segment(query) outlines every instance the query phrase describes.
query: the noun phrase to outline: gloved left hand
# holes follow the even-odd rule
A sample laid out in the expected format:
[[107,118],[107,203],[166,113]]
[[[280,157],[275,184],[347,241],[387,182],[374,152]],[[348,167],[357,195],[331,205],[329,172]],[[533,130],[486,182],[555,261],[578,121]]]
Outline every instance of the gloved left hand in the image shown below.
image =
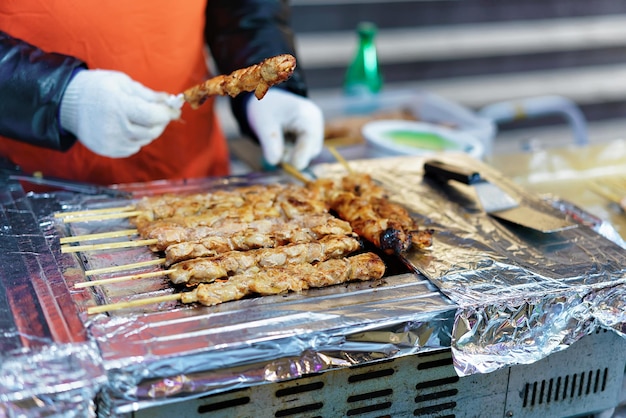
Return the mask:
[[[261,100],[251,97],[246,106],[247,119],[251,128],[258,138],[262,148],[265,160],[272,165],[276,165],[283,161],[288,162],[299,170],[306,168],[312,160],[322,151],[324,135],[324,121],[321,109],[311,100],[278,88],[271,88]],[[295,142],[292,147],[285,143],[285,133],[295,135]]]

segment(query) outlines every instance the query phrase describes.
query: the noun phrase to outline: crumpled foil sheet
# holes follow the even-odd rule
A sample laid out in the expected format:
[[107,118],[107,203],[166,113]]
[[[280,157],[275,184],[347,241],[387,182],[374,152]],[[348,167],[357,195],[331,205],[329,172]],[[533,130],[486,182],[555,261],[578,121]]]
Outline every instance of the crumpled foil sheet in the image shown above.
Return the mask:
[[[547,234],[503,223],[482,212],[471,187],[450,182],[446,186],[422,177],[424,157],[399,157],[392,159],[350,162],[351,170],[369,173],[392,192],[392,199],[406,206],[424,227],[435,230],[433,247],[429,251],[408,253],[407,262],[424,275],[458,306],[452,333],[452,350],[457,373],[461,376],[478,373],[487,373],[509,365],[531,363],[567,347],[597,327],[609,327],[622,334],[626,272],[626,253],[620,240],[614,242],[599,233],[602,223],[581,222],[577,228],[556,233]],[[487,165],[463,155],[445,154],[437,158],[478,170],[484,178],[497,184],[526,204],[556,216],[567,216],[576,221],[582,220],[560,211],[559,205],[553,205],[524,190]],[[346,175],[345,167],[335,164],[316,168],[318,175]]]
[[[55,338],[10,324],[0,340],[19,354],[24,341],[41,341],[41,351],[64,352],[63,347],[85,346],[92,363],[83,364],[83,376],[94,378],[85,395],[72,398],[77,403],[93,402],[92,391],[98,390],[98,414],[108,416],[252,385],[296,378],[305,374],[414,354],[432,349],[451,348],[458,375],[485,373],[510,365],[530,363],[565,348],[600,325],[624,334],[624,249],[586,225],[555,235],[547,236],[501,224],[480,211],[470,190],[455,186],[443,188],[422,178],[422,157],[403,157],[351,162],[352,169],[369,173],[390,191],[392,199],[407,206],[420,224],[435,231],[433,248],[411,252],[404,258],[387,264],[396,272],[379,283],[359,283],[286,295],[246,299],[212,307],[166,302],[90,316],[85,311],[90,306],[174,293],[165,276],[76,290],[74,284],[85,280],[84,270],[152,259],[157,256],[142,247],[61,255],[58,240],[61,236],[110,231],[129,228],[124,219],[66,225],[51,218],[52,212],[118,206],[129,202],[99,196],[69,195],[32,196],[15,213],[19,219],[7,244],[9,253],[19,255],[21,269],[4,262],[3,291],[14,288],[7,283],[27,283],[31,300],[23,306],[40,306],[46,314],[34,318],[33,324],[46,324]],[[288,177],[278,174],[196,182],[165,182],[127,186],[130,191],[141,194],[199,190],[257,182],[291,181]],[[497,172],[466,156],[444,156],[483,169],[485,176],[519,197],[525,203],[562,216],[562,211],[502,178]],[[11,390],[32,397],[41,392],[59,395],[59,388],[42,381],[45,389],[30,381]],[[345,168],[337,163],[315,167],[317,176],[345,176]],[[33,368],[33,351],[16,361]],[[2,202],[9,208],[16,191],[10,190]],[[10,305],[4,308],[13,319],[18,306]],[[41,245],[41,249],[28,252],[24,243]],[[98,279],[120,275],[111,273],[91,276]],[[157,268],[134,269],[137,274]]]
[[[241,300],[210,307],[169,302],[156,303],[90,316],[86,314],[87,307],[98,304],[113,303],[169,294],[177,291],[164,276],[73,290],[72,294],[82,319],[100,350],[108,380],[99,394],[98,413],[105,416],[129,413],[136,410],[267,382],[283,381],[318,372],[449,347],[454,305],[422,276],[412,273],[399,260],[395,259],[387,264],[390,276],[376,282],[360,282],[291,294]],[[90,270],[150,260],[160,257],[144,247],[140,247],[66,254],[76,264],[71,270]],[[207,180],[195,182],[130,185],[139,194],[203,190],[224,186],[263,182],[294,181],[291,177],[279,173],[251,177]],[[93,222],[57,223],[57,240],[63,235],[81,235],[130,228],[127,218]],[[100,197],[78,196],[60,204],[64,211],[128,205],[128,201]],[[72,290],[75,283],[87,280],[85,276],[68,274],[64,282]],[[102,279],[131,274],[130,271],[92,275],[90,279]],[[162,267],[146,267],[134,270],[132,274],[158,270]]]
[[106,377],[102,372],[99,352],[95,343],[70,345],[52,344],[43,349],[26,353],[15,353],[0,356],[1,365],[0,372],[0,417],[96,417],[95,399],[98,392],[106,382]]
[[59,206],[47,207],[51,198],[33,199],[25,195],[18,184],[0,184],[0,223],[2,227],[0,234],[0,252],[2,256],[0,263],[0,417],[84,417],[95,416],[95,396],[106,380],[99,350],[95,343],[88,339],[85,328],[76,313],[75,305],[65,284],[61,270],[70,275],[72,270],[57,260],[48,243],[52,223],[49,219],[40,224],[37,220],[40,210],[49,213]]

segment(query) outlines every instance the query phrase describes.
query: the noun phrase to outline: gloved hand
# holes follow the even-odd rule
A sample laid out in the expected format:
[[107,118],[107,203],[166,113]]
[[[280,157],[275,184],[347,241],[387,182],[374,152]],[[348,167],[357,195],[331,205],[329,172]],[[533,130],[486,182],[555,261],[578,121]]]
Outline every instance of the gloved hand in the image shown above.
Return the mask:
[[116,158],[127,157],[137,153],[141,148],[160,136],[169,122],[180,117],[183,101],[169,94],[156,92],[131,79],[128,75],[120,72],[107,70],[82,70],[77,73],[69,83],[61,101],[60,114],[61,127],[75,135],[83,145],[95,153],[103,156]]
[[[301,170],[307,167],[312,159],[320,153],[323,147],[324,123],[322,112],[316,104],[307,98],[276,88],[271,88],[261,100],[251,97],[246,106],[246,114],[249,125],[258,138],[262,148],[265,160],[272,165],[276,165],[282,161],[290,163],[297,169]],[[285,132],[295,136],[295,142],[292,146],[285,143]]]

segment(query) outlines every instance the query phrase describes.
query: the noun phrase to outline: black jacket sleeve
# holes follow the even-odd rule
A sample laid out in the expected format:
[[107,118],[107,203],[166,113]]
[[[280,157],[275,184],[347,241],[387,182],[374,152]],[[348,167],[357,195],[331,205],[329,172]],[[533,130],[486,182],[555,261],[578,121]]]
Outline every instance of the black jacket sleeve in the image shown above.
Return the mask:
[[[205,37],[215,63],[221,73],[225,74],[260,62],[266,58],[285,53],[291,54],[297,58],[293,32],[290,26],[290,8],[287,0],[207,0]],[[252,95],[252,93],[239,95],[231,100],[231,107],[243,134],[254,137],[248,125],[245,113],[245,105]],[[307,93],[305,78],[301,68],[297,66],[292,78],[276,86],[305,97]]]
[[83,62],[75,58],[55,53],[47,53],[36,47],[0,31],[0,135],[43,147],[66,151],[77,139],[71,134],[62,132],[58,120],[59,108],[64,91],[75,69],[87,66]]

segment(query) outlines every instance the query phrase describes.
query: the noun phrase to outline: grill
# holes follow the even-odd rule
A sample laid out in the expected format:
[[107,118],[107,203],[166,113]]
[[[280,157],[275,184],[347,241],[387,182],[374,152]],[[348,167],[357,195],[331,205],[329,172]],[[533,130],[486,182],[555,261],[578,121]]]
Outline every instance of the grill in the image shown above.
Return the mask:
[[454,371],[451,350],[442,350],[399,358],[370,365],[352,367],[308,376],[288,381],[235,390],[182,403],[147,409],[131,414],[136,418],[181,416],[242,417],[401,417],[511,417],[574,416],[601,411],[616,403],[621,389],[624,373],[626,346],[622,338],[604,329],[588,335],[563,352],[556,353],[531,365],[514,366],[488,374],[460,377]]
[[[109,231],[118,222],[65,227],[50,216],[56,211],[121,205],[115,198],[68,193],[25,195],[17,183],[6,183],[0,194],[4,226],[0,238],[4,259],[0,266],[0,308],[9,314],[0,316],[0,415],[30,409],[69,416],[224,416],[327,417],[433,416],[438,417],[490,416],[517,417],[578,415],[608,408],[617,404],[625,367],[621,319],[625,260],[623,250],[585,225],[547,238],[515,231],[479,213],[463,189],[439,193],[421,177],[419,158],[354,163],[353,169],[376,172],[376,178],[419,218],[417,223],[437,228],[434,250],[390,262],[390,273],[378,287],[365,282],[295,294],[246,299],[212,307],[184,306],[171,302],[89,316],[86,307],[131,298],[135,292],[158,294],[174,292],[164,279],[76,291],[74,284],[85,280],[84,271],[151,255],[146,248],[90,254],[65,254],[60,251],[59,236]],[[129,185],[126,190],[140,194],[222,187],[230,182],[286,181],[278,173],[261,177]],[[555,213],[556,209],[517,189],[487,170],[488,177],[526,202]],[[343,167],[332,165],[319,168],[329,175],[340,173]]]

